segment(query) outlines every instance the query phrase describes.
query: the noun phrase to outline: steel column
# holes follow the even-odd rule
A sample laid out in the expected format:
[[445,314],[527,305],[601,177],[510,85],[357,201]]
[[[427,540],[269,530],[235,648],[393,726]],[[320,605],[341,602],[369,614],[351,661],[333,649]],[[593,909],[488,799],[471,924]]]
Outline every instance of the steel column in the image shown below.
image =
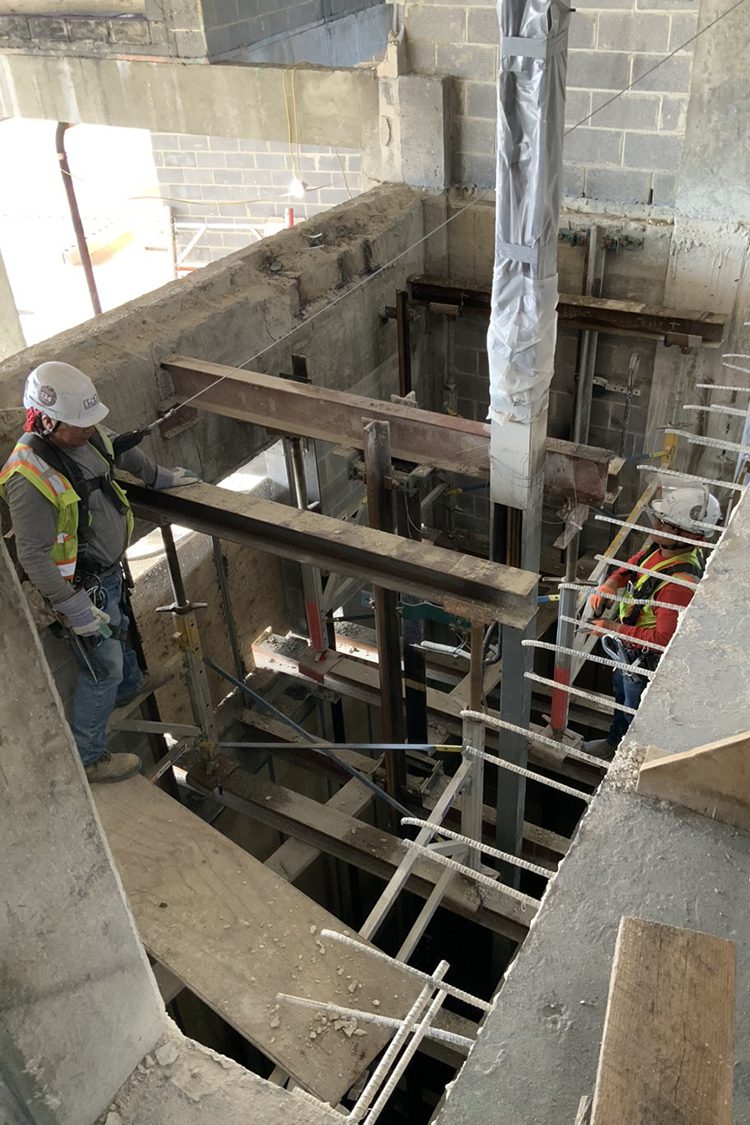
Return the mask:
[[[322,606],[323,592],[320,570],[303,564],[301,570],[305,611],[311,646],[315,655],[319,657],[328,647],[328,638]],[[291,469],[289,484],[292,500],[300,511],[308,511],[308,493],[301,437],[285,437],[284,442],[288,465]]]
[[[398,595],[394,592],[373,584],[380,681],[382,734],[384,741],[404,742],[403,701],[403,687],[401,671],[401,653],[397,609]],[[389,485],[392,469],[388,423],[373,421],[364,425],[364,446],[369,526],[392,532],[395,528],[394,494]],[[397,751],[385,751],[386,789],[396,799],[406,782],[405,757]]]

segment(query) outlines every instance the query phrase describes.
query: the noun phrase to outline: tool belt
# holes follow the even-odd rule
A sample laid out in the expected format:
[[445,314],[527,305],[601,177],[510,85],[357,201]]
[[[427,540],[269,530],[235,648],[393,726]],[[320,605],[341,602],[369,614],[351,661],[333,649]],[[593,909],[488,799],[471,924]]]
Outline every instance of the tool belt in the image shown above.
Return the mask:
[[611,659],[634,666],[631,670],[622,673],[632,678],[639,678],[637,669],[641,668],[648,671],[653,670],[657,667],[660,659],[661,653],[632,644],[616,636],[604,636],[602,640],[602,646],[604,650]]

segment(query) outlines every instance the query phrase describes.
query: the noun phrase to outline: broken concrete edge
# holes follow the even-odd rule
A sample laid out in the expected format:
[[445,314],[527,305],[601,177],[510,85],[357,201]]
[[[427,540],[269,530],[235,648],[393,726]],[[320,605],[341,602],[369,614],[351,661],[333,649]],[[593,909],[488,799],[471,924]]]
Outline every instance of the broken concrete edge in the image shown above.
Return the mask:
[[[424,200],[428,194],[405,187],[384,186],[217,262],[184,279],[167,284],[127,304],[18,353],[0,365],[0,462],[6,458],[23,424],[22,391],[29,370],[47,359],[58,358],[81,368],[93,377],[102,400],[111,407],[108,422],[119,431],[142,426],[158,418],[161,400],[172,392],[171,381],[162,374],[160,360],[177,351],[232,365],[244,364],[253,356],[255,365],[273,372],[285,369],[291,351],[306,352],[317,358],[310,370],[321,383],[345,383],[349,374],[325,369],[325,333],[342,329],[344,310],[361,314],[362,284],[372,279],[363,292],[376,309],[407,274],[423,268]],[[146,440],[157,460],[190,464],[210,480],[237,467],[239,449],[250,455],[267,440],[263,432],[233,421],[200,418],[196,426],[166,442],[156,430]],[[357,349],[367,343],[354,333],[350,363],[358,364]],[[391,271],[380,269],[416,243],[415,250],[400,257]],[[348,305],[340,299],[348,292],[355,294]]]
[[206,1121],[219,1121],[224,1125],[244,1125],[249,1119],[263,1121],[265,1125],[278,1125],[293,1120],[296,1125],[322,1125],[341,1120],[341,1116],[327,1105],[298,1090],[291,1092],[262,1078],[230,1059],[182,1035],[171,1020],[167,1020],[167,1031],[143,1058],[116,1094],[108,1108],[97,1119],[94,1125],[151,1125],[157,1121],[162,1125],[205,1125]]

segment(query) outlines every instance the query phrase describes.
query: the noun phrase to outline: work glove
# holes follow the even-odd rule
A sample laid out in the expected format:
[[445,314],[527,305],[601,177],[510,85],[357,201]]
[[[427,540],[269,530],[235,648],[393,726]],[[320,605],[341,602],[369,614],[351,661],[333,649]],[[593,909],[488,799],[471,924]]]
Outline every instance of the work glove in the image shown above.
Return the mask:
[[107,637],[113,635],[109,626],[110,618],[108,614],[94,605],[87,593],[83,590],[79,590],[69,598],[54,607],[56,612],[62,615],[65,626],[77,635],[83,637],[88,637],[100,635]]
[[609,612],[611,612],[614,604],[610,598],[599,596],[603,594],[615,595],[618,588],[608,581],[604,581],[590,597],[588,605],[592,613],[598,617]]
[[157,466],[156,476],[153,487],[157,490],[164,490],[193,485],[199,482],[199,478],[192,470],[182,467],[177,466],[171,469],[161,466]]

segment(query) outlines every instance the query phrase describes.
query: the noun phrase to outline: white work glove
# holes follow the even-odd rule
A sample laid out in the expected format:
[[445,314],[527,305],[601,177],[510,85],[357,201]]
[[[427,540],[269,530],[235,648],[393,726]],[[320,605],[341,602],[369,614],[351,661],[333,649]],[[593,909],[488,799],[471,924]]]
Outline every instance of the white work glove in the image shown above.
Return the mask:
[[193,485],[199,482],[199,478],[192,470],[177,466],[171,469],[161,466],[157,466],[156,476],[153,487],[157,490],[164,490]]
[[109,625],[110,618],[108,614],[95,606],[86,592],[81,589],[64,601],[55,605],[55,611],[63,616],[65,624],[78,636],[86,637],[98,635],[111,636]]

